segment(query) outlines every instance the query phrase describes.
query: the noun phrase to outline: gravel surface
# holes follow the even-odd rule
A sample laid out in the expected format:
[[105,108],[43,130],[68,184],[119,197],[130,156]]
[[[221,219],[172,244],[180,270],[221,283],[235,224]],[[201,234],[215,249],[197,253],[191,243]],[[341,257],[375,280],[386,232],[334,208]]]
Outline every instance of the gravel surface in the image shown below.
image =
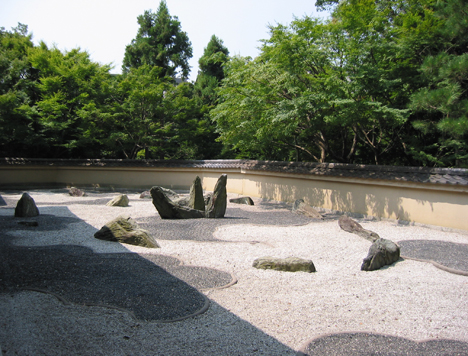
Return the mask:
[[412,240],[398,242],[401,249],[401,254],[409,258],[418,259],[436,262],[436,263],[449,268],[457,270],[461,273],[468,275],[468,244],[463,244],[444,241]]
[[[411,354],[439,354],[465,354],[468,340],[468,277],[451,273],[437,268],[432,264],[404,258],[391,266],[372,272],[364,272],[359,269],[371,242],[341,230],[332,215],[324,221],[308,220],[289,212],[289,205],[255,200],[256,206],[228,205],[226,219],[205,219],[167,223],[159,218],[150,200],[139,199],[139,194],[129,194],[130,206],[126,208],[104,206],[119,192],[98,194],[80,198],[67,196],[66,191],[30,191],[42,214],[37,218],[13,219],[14,207],[22,192],[0,192],[5,204],[0,206],[1,225],[8,227],[0,235],[9,251],[48,251],[51,257],[66,254],[69,265],[77,255],[86,256],[102,255],[95,261],[116,260],[131,253],[145,271],[161,268],[210,300],[210,308],[203,314],[173,323],[140,320],[128,312],[101,306],[79,305],[80,301],[66,303],[53,295],[32,291],[19,291],[9,284],[4,293],[0,293],[0,345],[5,355],[67,355],[295,355],[301,349],[315,355],[348,354],[350,342],[359,354],[397,354],[399,350]],[[358,219],[361,226],[400,244],[407,240],[448,242],[465,246],[468,242],[468,233],[419,226],[401,225],[395,222]],[[92,236],[103,224],[121,214],[129,215],[157,236],[161,249],[150,249],[98,240]],[[263,256],[284,257],[294,256],[313,260],[317,273],[295,273],[253,269],[251,265],[255,259]],[[204,285],[203,279],[212,272],[217,276],[234,275],[238,282],[227,288],[209,288],[226,282],[222,277],[218,284]],[[183,261],[183,266],[192,266],[186,277],[177,276],[177,260]],[[38,220],[39,227],[18,226],[19,220]],[[135,277],[136,282],[147,281],[147,277]],[[418,343],[429,339],[437,341]],[[373,341],[376,347],[369,351]],[[390,347],[381,347],[386,341]]]

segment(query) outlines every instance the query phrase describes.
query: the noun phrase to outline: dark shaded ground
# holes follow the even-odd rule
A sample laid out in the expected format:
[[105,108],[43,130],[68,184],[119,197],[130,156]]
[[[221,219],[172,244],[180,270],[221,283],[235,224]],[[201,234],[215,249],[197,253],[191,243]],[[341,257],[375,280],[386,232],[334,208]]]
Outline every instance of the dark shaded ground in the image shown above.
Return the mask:
[[228,207],[226,213],[225,218],[217,219],[189,219],[185,220],[173,219],[175,220],[161,219],[158,214],[153,217],[135,219],[140,227],[150,232],[156,239],[169,240],[186,240],[209,241],[220,241],[213,236],[217,227],[229,225],[247,224],[269,226],[285,226],[304,225],[312,222],[315,220],[284,210],[272,210],[257,212],[245,210],[238,208]]
[[25,289],[29,289],[50,292],[76,304],[103,305],[130,310],[138,319],[167,321],[188,316],[202,310],[207,302],[206,297],[196,289],[220,287],[232,282],[232,276],[228,273],[202,267],[180,266],[180,261],[171,257],[156,255],[141,256],[133,253],[120,253],[98,254],[87,248],[69,245],[64,245],[49,247],[16,247],[4,242],[4,235],[0,241],[0,292],[15,292]]
[[320,337],[312,340],[298,355],[328,355],[339,356],[389,355],[468,355],[468,343],[459,341],[443,339],[437,340],[430,340],[422,342],[416,342],[408,339],[386,335],[367,333],[340,333]]
[[455,243],[451,242],[443,241],[419,240],[407,240],[398,242],[400,247],[401,255],[406,257],[411,258],[435,262],[443,266],[463,272],[465,272],[468,276],[468,244]]
[[[132,312],[138,319],[168,321],[186,317],[205,309],[208,302],[206,298],[199,290],[225,286],[233,281],[231,274],[213,269],[201,267],[181,265],[180,261],[171,257],[160,255],[150,255],[130,253],[95,253],[89,248],[73,245],[61,245],[45,247],[23,247],[14,245],[14,240],[19,238],[8,234],[9,230],[34,232],[45,234],[49,231],[61,231],[65,242],[68,234],[78,233],[89,226],[80,219],[72,215],[66,206],[56,206],[57,216],[52,214],[42,214],[33,218],[16,218],[12,216],[0,216],[0,293],[9,293],[27,289],[38,290],[54,294],[70,302],[79,304],[102,305],[125,309]],[[39,226],[25,226],[18,223],[36,221]],[[70,228],[70,224],[76,224],[76,230]]]

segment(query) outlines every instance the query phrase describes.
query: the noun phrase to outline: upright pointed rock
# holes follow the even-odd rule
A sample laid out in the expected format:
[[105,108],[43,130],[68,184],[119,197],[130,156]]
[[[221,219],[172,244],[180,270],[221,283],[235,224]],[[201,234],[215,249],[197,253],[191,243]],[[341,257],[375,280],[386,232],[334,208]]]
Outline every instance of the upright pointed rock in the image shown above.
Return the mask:
[[214,189],[213,194],[206,208],[206,218],[223,218],[225,214],[227,205],[227,192],[226,188],[227,182],[227,175],[223,174],[218,180],[216,184]]
[[39,211],[36,205],[34,200],[29,194],[25,192],[19,200],[15,209],[15,217],[34,217],[39,215]]
[[203,191],[200,178],[197,176],[193,182],[191,187],[190,190],[190,196],[189,198],[188,207],[194,209],[198,210],[205,211],[205,204],[203,195]]

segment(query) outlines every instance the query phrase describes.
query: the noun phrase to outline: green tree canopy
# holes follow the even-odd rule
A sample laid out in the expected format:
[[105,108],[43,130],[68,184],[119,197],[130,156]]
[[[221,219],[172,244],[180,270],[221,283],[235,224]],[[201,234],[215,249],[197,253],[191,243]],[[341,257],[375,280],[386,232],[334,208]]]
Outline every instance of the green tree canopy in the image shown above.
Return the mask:
[[432,51],[424,60],[419,69],[422,77],[426,84],[411,96],[411,108],[416,112],[412,124],[422,135],[421,140],[415,143],[412,152],[424,164],[430,165],[468,167],[468,2],[460,0],[447,0],[437,2],[435,8],[435,15],[443,24],[437,28],[438,41]]
[[184,78],[188,77],[190,70],[188,61],[192,56],[192,47],[186,32],[182,31],[180,22],[176,16],[170,16],[166,2],[162,0],[156,13],[149,11],[145,11],[143,15],[138,16],[139,29],[136,38],[127,46],[123,62],[123,73],[127,72],[132,68],[137,68],[145,64],[151,66],[157,66],[162,68],[161,76],[175,77],[178,73]]
[[0,146],[0,154],[4,156],[17,156],[32,155],[31,149],[36,143],[37,136],[34,134],[35,118],[34,101],[36,97],[35,84],[37,77],[37,72],[30,64],[28,60],[28,52],[33,46],[31,39],[31,35],[28,34],[27,26],[20,23],[10,31],[0,28]]

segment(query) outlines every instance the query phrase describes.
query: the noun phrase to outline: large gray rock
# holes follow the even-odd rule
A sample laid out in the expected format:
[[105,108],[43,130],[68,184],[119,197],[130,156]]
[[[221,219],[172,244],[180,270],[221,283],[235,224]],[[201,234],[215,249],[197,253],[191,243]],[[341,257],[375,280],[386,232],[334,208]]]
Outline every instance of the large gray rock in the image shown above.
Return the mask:
[[94,237],[98,239],[123,243],[146,247],[149,248],[158,248],[160,247],[154,238],[148,234],[147,230],[140,229],[135,221],[129,216],[122,215],[105,224],[101,229],[94,234]]
[[358,235],[372,242],[374,242],[380,238],[378,234],[372,231],[364,229],[361,225],[353,220],[347,216],[341,216],[338,222],[341,229],[348,232],[357,234]]
[[200,218],[204,218],[205,216],[204,212],[199,210],[189,208],[177,205],[166,196],[161,188],[161,187],[156,186],[151,188],[150,192],[152,197],[152,201],[159,214],[162,219],[183,219]]
[[202,187],[200,178],[197,176],[193,182],[190,189],[189,199],[188,203],[188,207],[194,209],[198,210],[205,211],[205,204],[203,194],[203,189]]
[[253,200],[249,197],[241,197],[237,198],[233,198],[228,201],[232,203],[239,204],[252,205],[253,207],[254,203]]
[[79,189],[75,187],[71,187],[70,189],[69,187],[69,195],[72,196],[77,197],[81,197],[86,196],[86,193],[82,190]]
[[299,258],[295,257],[290,257],[283,259],[271,257],[263,257],[256,259],[253,263],[253,267],[260,269],[270,269],[282,271],[295,272],[301,271],[310,273],[316,271],[315,267],[312,261]]
[[227,205],[227,192],[226,188],[227,182],[227,175],[223,174],[218,180],[216,184],[214,189],[213,194],[206,208],[206,218],[223,218],[225,214]]
[[25,192],[19,200],[15,209],[15,217],[34,217],[39,215],[39,211],[36,205],[34,200],[29,194]]
[[377,270],[386,265],[390,265],[399,260],[400,256],[400,249],[398,245],[391,241],[386,239],[378,238],[372,245],[369,250],[368,255],[363,261],[361,268],[361,270],[366,271],[370,271]]
[[106,204],[108,206],[115,206],[124,207],[128,207],[129,201],[128,196],[124,194],[123,194],[113,198],[113,199]]
[[317,210],[310,206],[305,203],[303,199],[299,199],[294,202],[292,209],[292,211],[298,214],[310,217],[316,219],[323,219],[323,217]]

